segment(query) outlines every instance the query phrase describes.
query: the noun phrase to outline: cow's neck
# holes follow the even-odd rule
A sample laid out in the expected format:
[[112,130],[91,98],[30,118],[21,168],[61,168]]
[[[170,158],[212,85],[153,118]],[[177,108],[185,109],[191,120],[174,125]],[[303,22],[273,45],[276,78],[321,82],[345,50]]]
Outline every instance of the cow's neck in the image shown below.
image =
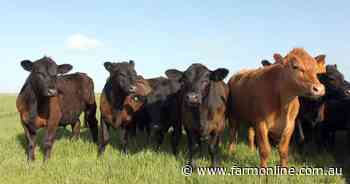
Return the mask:
[[225,100],[226,100],[222,91],[223,91],[221,88],[221,82],[217,82],[211,81],[210,83],[208,95],[202,100],[206,103],[203,103],[208,107],[212,109],[215,109],[222,105],[222,103],[226,103]]
[[107,81],[106,86],[105,84],[104,90],[106,94],[108,100],[111,105],[112,105],[113,111],[118,111],[122,110],[123,103],[126,97],[126,94],[121,90],[119,86],[113,86],[113,83],[110,77],[109,79],[108,77]]
[[24,97],[24,101],[21,103],[24,103],[26,107],[29,111],[29,121],[34,121],[35,118],[38,114],[38,100],[37,95],[36,95],[32,86],[28,80],[27,80],[21,90],[20,95]]
[[126,99],[127,95],[123,93],[119,90],[114,91],[113,89],[114,97],[115,97],[114,102],[114,104],[113,102],[115,110],[120,111],[122,111],[124,102]]
[[120,126],[122,122],[122,118],[124,107],[123,105],[125,100],[126,100],[127,94],[126,94],[118,87],[114,88],[112,88],[112,94],[110,94],[114,97],[112,102],[113,110],[113,123],[115,127],[119,127]]
[[24,85],[20,93],[23,96],[25,96],[26,101],[24,102],[29,110],[30,117],[30,121],[34,121],[35,118],[39,115],[44,117],[48,117],[49,116],[50,108],[50,100],[53,98],[57,98],[55,97],[50,97],[44,96],[39,93],[39,91],[34,88],[29,80],[27,80],[27,81]]

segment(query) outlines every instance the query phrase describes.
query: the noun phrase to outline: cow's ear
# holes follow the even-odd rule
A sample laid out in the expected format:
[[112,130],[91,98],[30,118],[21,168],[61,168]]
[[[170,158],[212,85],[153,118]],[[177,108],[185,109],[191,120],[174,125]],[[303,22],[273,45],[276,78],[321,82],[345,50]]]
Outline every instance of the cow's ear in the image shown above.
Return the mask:
[[136,79],[139,80],[143,80],[144,79],[143,76],[139,75],[137,75]]
[[318,69],[318,73],[322,73],[326,72],[325,65],[325,61],[326,55],[319,55],[314,58],[316,60]]
[[261,63],[264,67],[272,65],[272,63],[270,61],[266,60],[262,60]]
[[59,65],[57,71],[58,74],[64,74],[70,71],[71,69],[72,71],[73,66],[69,64],[61,64],[63,65]]
[[23,69],[30,72],[32,69],[33,63],[29,60],[23,60],[22,62],[21,60],[21,65]]
[[210,73],[210,80],[217,81],[223,80],[228,74],[229,72],[230,71],[224,68],[219,68],[215,70]]
[[134,68],[135,66],[135,62],[133,60],[129,60],[129,64]]
[[176,69],[170,69],[165,72],[166,76],[170,79],[179,80],[182,78],[183,74],[184,73]]
[[318,64],[324,65],[325,63],[325,61],[326,55],[322,55],[324,54],[320,55],[319,55],[315,57],[315,61],[316,60]]
[[110,72],[112,71],[112,63],[110,62],[105,62],[104,65],[105,69]]
[[273,56],[274,59],[276,64],[283,64],[284,63],[284,59],[281,54],[277,53],[276,52]]

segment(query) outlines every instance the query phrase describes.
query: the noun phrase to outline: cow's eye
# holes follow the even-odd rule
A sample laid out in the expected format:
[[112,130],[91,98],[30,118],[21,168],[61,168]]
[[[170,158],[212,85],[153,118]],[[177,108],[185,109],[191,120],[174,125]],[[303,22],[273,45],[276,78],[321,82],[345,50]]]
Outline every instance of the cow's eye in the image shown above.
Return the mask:
[[36,72],[36,75],[40,77],[45,78],[45,74],[41,72]]
[[294,70],[298,70],[299,68],[299,66],[295,65],[292,66]]
[[125,77],[128,76],[124,73],[119,73],[119,76],[121,77]]

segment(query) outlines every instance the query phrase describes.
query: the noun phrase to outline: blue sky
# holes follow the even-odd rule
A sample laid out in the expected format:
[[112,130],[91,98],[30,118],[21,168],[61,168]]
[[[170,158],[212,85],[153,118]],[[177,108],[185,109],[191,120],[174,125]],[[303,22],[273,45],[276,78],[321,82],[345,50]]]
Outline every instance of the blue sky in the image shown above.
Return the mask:
[[0,20],[1,24],[0,33],[0,92],[18,92],[29,74],[20,67],[20,61],[24,59],[36,60],[45,55],[51,56],[58,64],[69,63],[74,66],[74,71],[86,72],[95,80],[96,91],[100,91],[108,75],[103,66],[103,62],[107,61],[135,60],[137,72],[147,78],[163,75],[165,69],[174,68],[185,70],[192,62],[200,62],[207,65],[212,70],[219,67],[225,67],[229,69],[231,75],[241,69],[259,67],[261,59],[271,59],[274,52],[285,54],[294,47],[304,47],[311,55],[326,54],[328,64],[336,63],[341,71],[349,78],[350,74],[349,54],[350,50],[350,22],[350,1],[326,1],[322,2],[313,0],[305,1],[297,0],[281,3],[283,1],[247,1],[235,2],[231,0],[215,1],[191,1],[187,0],[167,1],[110,1],[106,2],[98,1],[22,1],[12,0],[0,2]]

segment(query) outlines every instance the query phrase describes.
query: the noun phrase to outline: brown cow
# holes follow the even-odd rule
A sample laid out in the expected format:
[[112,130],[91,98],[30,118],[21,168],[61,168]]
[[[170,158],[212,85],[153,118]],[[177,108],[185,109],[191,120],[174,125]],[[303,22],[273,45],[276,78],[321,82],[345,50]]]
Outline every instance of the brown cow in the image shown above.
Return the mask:
[[133,119],[134,113],[140,109],[144,103],[144,96],[148,95],[151,91],[151,88],[147,81],[138,77],[134,67],[134,61],[115,63],[106,62],[104,65],[106,69],[110,72],[110,77],[108,78],[101,95],[100,100],[101,122],[101,134],[99,149],[99,156],[104,152],[105,148],[109,141],[109,127],[116,128],[121,128],[120,139],[123,153],[127,153],[127,145],[129,134],[135,130],[136,125]]
[[[294,138],[296,143],[300,146],[302,146],[305,140],[305,127],[309,128],[309,125],[313,127],[319,122],[323,121],[324,117],[325,102],[321,99],[315,99],[304,97],[299,97],[300,108],[296,121],[297,131],[294,132]],[[325,62],[326,55],[321,55],[314,57],[317,62],[318,74],[326,73],[326,69]],[[254,137],[255,139],[254,132],[254,128],[249,126],[248,137],[248,142],[249,148],[253,151],[255,150]],[[264,67],[272,65],[268,60],[264,60],[260,62]],[[306,135],[306,139],[311,139],[310,135]],[[306,134],[312,134],[309,130]]]
[[95,117],[96,111],[96,107],[93,81],[86,74],[78,73],[61,76],[57,74],[64,74],[73,68],[69,64],[58,65],[49,57],[45,57],[34,62],[27,60],[22,61],[21,64],[24,69],[31,72],[17,98],[17,106],[28,144],[27,151],[28,160],[35,160],[35,142],[37,129],[45,127],[47,131],[45,136],[44,143],[45,160],[49,159],[54,141],[57,127],[71,124],[75,136],[78,136],[80,131],[80,115],[84,110],[85,122],[90,128],[93,140],[97,142],[98,131],[97,126],[97,121]]
[[298,96],[318,97],[323,96],[325,92],[325,87],[317,80],[317,62],[303,48],[294,49],[283,58],[278,54],[273,55],[278,64],[253,70],[249,70],[243,71],[233,76],[229,81],[230,92],[228,105],[229,109],[230,139],[229,152],[235,151],[238,126],[238,122],[242,121],[251,123],[256,133],[258,143],[260,158],[260,167],[267,167],[267,161],[271,150],[269,141],[269,137],[275,140],[279,140],[279,145],[280,163],[282,167],[287,167],[288,163],[288,152],[290,139],[294,130],[295,120],[299,110],[299,105]]

